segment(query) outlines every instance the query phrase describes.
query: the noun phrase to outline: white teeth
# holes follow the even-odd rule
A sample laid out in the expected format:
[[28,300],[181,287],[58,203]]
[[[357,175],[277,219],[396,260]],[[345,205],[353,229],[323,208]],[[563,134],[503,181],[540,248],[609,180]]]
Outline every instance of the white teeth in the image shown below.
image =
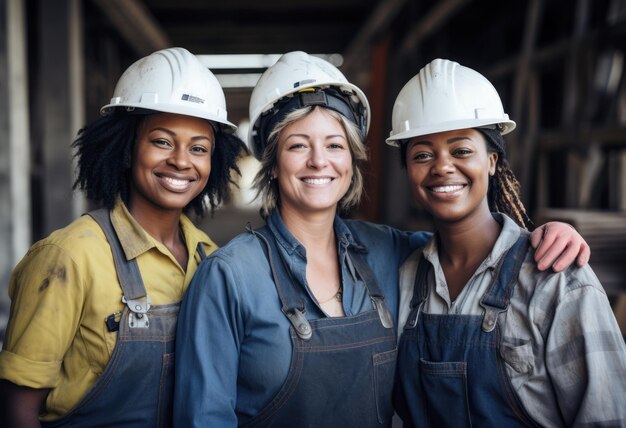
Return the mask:
[[446,186],[440,186],[434,187],[433,186],[432,191],[438,193],[448,193],[456,191],[461,189],[464,187],[461,185],[448,185]]
[[189,180],[186,180],[176,179],[168,177],[164,177],[165,181],[166,181],[172,185],[178,187],[182,187],[186,186],[189,182]]
[[304,178],[303,180],[305,183],[317,185],[325,184],[330,182],[332,180],[329,178]]

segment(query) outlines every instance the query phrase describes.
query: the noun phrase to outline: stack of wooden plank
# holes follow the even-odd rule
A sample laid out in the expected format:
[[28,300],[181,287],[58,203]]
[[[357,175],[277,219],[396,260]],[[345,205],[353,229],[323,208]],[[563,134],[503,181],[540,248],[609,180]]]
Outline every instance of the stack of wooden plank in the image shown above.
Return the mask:
[[589,245],[592,251],[590,263],[608,294],[626,293],[626,213],[602,211],[593,211],[569,209],[543,209],[535,216],[537,224],[542,224],[547,221],[559,220],[570,224],[582,235]]

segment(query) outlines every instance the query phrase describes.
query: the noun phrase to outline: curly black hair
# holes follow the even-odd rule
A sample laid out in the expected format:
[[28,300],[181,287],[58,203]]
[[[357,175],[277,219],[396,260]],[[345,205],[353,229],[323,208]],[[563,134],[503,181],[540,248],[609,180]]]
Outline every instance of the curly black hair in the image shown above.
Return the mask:
[[[118,196],[128,204],[131,178],[130,172],[132,152],[136,139],[138,127],[145,115],[129,114],[123,111],[118,110],[109,115],[100,117],[80,130],[77,138],[72,145],[76,150],[77,166],[77,177],[73,189],[79,188],[85,192],[87,198],[98,205],[112,209]],[[237,162],[239,156],[247,151],[245,144],[236,136],[217,128],[215,139],[215,146],[211,159],[211,172],[206,187],[184,209],[185,214],[193,210],[198,217],[206,213],[205,199],[210,203],[211,212],[229,196],[229,184],[233,182],[231,178],[231,170],[241,175]]]

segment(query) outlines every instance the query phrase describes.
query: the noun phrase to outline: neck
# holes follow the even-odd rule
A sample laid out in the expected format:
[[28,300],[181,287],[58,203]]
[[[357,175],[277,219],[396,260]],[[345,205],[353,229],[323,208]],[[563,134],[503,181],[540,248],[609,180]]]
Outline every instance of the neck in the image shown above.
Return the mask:
[[182,210],[164,210],[148,209],[140,204],[133,204],[133,201],[130,201],[128,208],[134,219],[154,238],[169,248],[181,242],[179,227],[180,218],[182,214]]
[[500,233],[501,226],[492,216],[487,206],[460,221],[451,222],[435,221],[438,237],[438,249],[440,258],[457,267],[466,266],[473,266],[485,259],[491,251]]
[[304,212],[284,207],[280,207],[280,213],[285,225],[291,234],[307,249],[307,253],[313,248],[334,248],[335,244],[335,237],[333,225],[336,211],[314,212]]

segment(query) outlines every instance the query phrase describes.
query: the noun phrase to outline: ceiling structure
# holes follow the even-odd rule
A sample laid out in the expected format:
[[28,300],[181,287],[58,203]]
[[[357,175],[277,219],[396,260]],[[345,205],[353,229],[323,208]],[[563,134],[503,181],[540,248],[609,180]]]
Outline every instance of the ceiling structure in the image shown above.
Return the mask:
[[[133,50],[137,57],[144,56],[155,50],[171,46],[181,46],[197,54],[278,54],[294,50],[301,50],[311,53],[327,54],[338,53],[344,55],[344,61],[355,70],[360,63],[359,56],[367,53],[368,45],[401,11],[407,0],[319,0],[306,2],[282,0],[240,0],[218,1],[192,0],[92,0],[96,8],[90,13],[105,15],[109,20],[91,20],[104,27],[111,26]],[[247,104],[251,91],[247,89],[226,89],[230,117],[237,121],[247,116]],[[250,70],[220,70],[214,72],[262,72],[262,69]],[[465,1],[443,1],[443,3],[460,4]],[[343,67],[345,74],[350,75],[348,67]]]
[[[116,32],[132,50],[132,60],[165,47],[182,46],[197,54],[277,54],[295,50],[324,54],[337,53],[343,55],[344,62],[341,68],[349,79],[368,92],[372,65],[370,59],[372,49],[381,38],[389,37],[390,62],[403,58],[396,68],[408,70],[396,76],[404,82],[432,58],[443,56],[480,69],[488,75],[492,72],[503,74],[514,68],[525,45],[550,43],[555,35],[574,33],[576,7],[562,7],[569,2],[560,0],[532,0],[516,2],[503,2],[496,0],[320,0],[311,1],[267,0],[238,0],[218,1],[196,0],[92,0],[86,10],[99,18],[87,21]],[[242,90],[227,89],[226,94],[232,118],[238,120],[245,117],[250,88]],[[531,22],[544,23],[536,32],[532,27]],[[264,70],[229,70],[241,72],[260,72]],[[597,0],[603,3],[620,3],[614,0]],[[389,86],[389,90],[395,94],[400,88]],[[584,5],[589,0],[579,0],[575,4]]]

